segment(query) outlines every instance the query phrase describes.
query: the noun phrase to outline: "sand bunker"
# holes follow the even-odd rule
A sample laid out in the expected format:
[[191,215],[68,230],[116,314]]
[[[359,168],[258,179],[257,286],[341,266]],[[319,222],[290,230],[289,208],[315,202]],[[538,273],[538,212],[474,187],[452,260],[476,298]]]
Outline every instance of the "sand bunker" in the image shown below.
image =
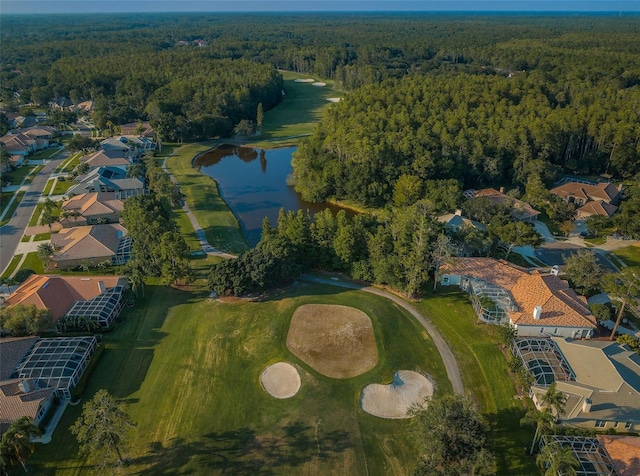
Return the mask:
[[300,375],[294,366],[286,362],[278,362],[264,369],[260,376],[261,383],[266,392],[272,396],[279,399],[284,399],[293,397],[298,391],[301,385]]
[[327,98],[327,101],[335,103],[340,102],[341,98],[337,97],[333,97],[331,98]]
[[347,306],[314,304],[300,306],[294,313],[292,317],[286,343],[291,352],[315,370],[328,377],[341,379],[353,377],[366,372],[374,367],[379,359],[371,320],[364,312]]
[[305,79],[297,79],[293,80],[296,82],[303,83],[315,83],[315,79],[309,78]]
[[426,398],[433,395],[433,386],[429,380],[421,374],[412,371],[404,370],[394,373],[394,380],[391,385],[372,384],[365,387],[362,392],[361,397],[361,406],[363,410],[370,414],[383,418],[397,419],[402,418],[408,418],[407,412],[413,404],[422,404]]
[[326,83],[324,82],[315,82],[311,85],[314,86],[321,87],[326,86]]

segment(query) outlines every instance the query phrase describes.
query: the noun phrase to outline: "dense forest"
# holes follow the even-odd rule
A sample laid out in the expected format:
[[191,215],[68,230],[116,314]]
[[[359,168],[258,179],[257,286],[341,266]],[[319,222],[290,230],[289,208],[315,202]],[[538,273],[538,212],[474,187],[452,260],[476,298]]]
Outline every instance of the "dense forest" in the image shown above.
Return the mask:
[[[474,94],[486,86],[485,109],[504,99],[502,122],[523,111],[542,121],[551,110],[561,124],[562,137],[552,139],[535,128],[507,129],[519,133],[512,146],[484,146],[482,152],[493,156],[486,181],[520,172],[509,165],[514,150],[524,143],[534,155],[546,147],[553,162],[575,169],[590,169],[608,152],[621,170],[636,144],[627,143],[637,123],[633,108],[634,92],[640,82],[638,17],[579,16],[575,17],[425,14],[313,14],[299,15],[179,14],[175,15],[29,16],[3,16],[0,36],[3,46],[0,79],[3,102],[11,103],[18,92],[22,102],[45,103],[53,97],[66,96],[73,100],[92,99],[96,102],[95,119],[99,127],[146,118],[169,140],[192,139],[228,135],[241,119],[255,120],[259,102],[267,111],[281,99],[281,83],[275,68],[303,72],[334,80],[339,88],[351,91],[365,85],[386,84],[363,93],[380,98],[388,88],[436,88],[441,75],[455,82],[472,81],[466,94]],[[433,155],[463,153],[469,144],[453,145],[454,152],[439,149],[451,147],[437,130],[438,141],[410,140],[406,147],[416,150],[434,147]],[[451,90],[416,98],[425,106],[447,107]],[[448,136],[468,127],[457,120]],[[627,106],[612,116],[610,102]],[[463,131],[462,143],[483,140],[483,136],[471,138]],[[516,73],[514,84],[506,84],[499,79]],[[378,200],[381,192],[365,193],[366,200]],[[384,82],[416,75],[409,83]],[[417,129],[398,119],[398,128]],[[440,176],[453,174],[447,163]],[[468,126],[485,126],[476,117]],[[194,39],[207,42],[205,47],[195,46]],[[444,96],[444,102],[432,102],[437,94]],[[420,78],[426,75],[426,84],[420,86]],[[606,122],[609,130],[597,130]]]

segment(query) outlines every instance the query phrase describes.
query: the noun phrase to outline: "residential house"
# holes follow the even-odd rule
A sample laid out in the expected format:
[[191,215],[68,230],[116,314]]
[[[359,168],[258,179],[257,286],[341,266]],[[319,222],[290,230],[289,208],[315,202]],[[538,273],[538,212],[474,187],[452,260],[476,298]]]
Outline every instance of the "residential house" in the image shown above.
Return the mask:
[[94,108],[94,102],[90,100],[86,100],[88,101],[83,101],[75,105],[75,107],[76,111],[87,114],[91,114],[93,112]]
[[543,274],[536,270],[529,270],[505,261],[491,258],[456,258],[453,262],[441,268],[440,282],[444,285],[457,285],[470,294],[473,306],[481,321],[497,324],[509,324],[517,330],[518,336],[538,336],[553,335],[577,338],[590,338],[596,327],[596,319],[588,309],[586,299],[577,295],[565,282],[553,274]]
[[121,135],[121,136],[103,140],[100,145],[101,148],[107,151],[120,151],[125,156],[135,160],[140,159],[144,153],[151,151],[152,152],[156,150],[157,146],[156,142],[152,139],[148,137],[132,135]]
[[67,218],[62,218],[60,222],[64,228],[105,223],[118,223],[120,214],[124,207],[124,201],[115,198],[115,192],[94,192],[74,196],[64,202],[61,206],[61,214]]
[[107,327],[118,317],[124,304],[123,294],[127,286],[127,279],[121,276],[72,276],[50,275],[32,275],[7,298],[3,305],[9,308],[19,305],[34,305],[39,309],[48,309],[53,321],[57,323],[63,316],[71,314],[75,315],[76,309],[84,309],[87,313],[83,317],[92,317],[101,325]]
[[115,167],[100,167],[90,171],[89,173],[76,179],[78,183],[67,190],[67,195],[71,197],[80,194],[98,192],[115,192],[115,199],[124,200],[133,196],[142,195],[146,193],[144,184],[139,178],[127,178],[125,170]]
[[564,412],[557,416],[564,426],[585,428],[603,431],[614,429],[619,432],[634,432],[640,430],[640,355],[623,345],[609,341],[579,340],[563,337],[552,337],[548,338],[517,338],[514,343],[515,352],[521,359],[526,368],[533,374],[535,381],[531,388],[531,397],[538,408],[545,407],[544,396],[553,381],[556,385],[556,390],[563,393],[566,397]]
[[472,199],[482,197],[488,199],[491,203],[499,205],[508,204],[512,209],[511,215],[513,219],[520,221],[531,221],[536,220],[540,212],[536,210],[527,203],[509,196],[503,193],[503,188],[499,191],[492,188],[486,188],[488,189],[476,190],[468,190],[464,192],[465,196]]
[[126,235],[127,231],[122,225],[115,223],[67,228],[63,228],[56,234],[52,234],[51,243],[55,250],[51,265],[58,269],[73,269],[87,264],[95,266],[105,262],[115,265],[123,265],[129,260],[131,247],[131,238]]
[[128,168],[131,164],[131,160],[127,157],[126,153],[116,149],[107,149],[109,150],[100,149],[90,154],[83,156],[79,159],[79,163],[85,163],[92,169],[103,167],[112,167],[119,168],[126,172]]
[[617,209],[616,205],[620,197],[621,187],[609,182],[596,183],[596,184],[569,181],[561,184],[552,189],[550,193],[558,196],[569,203],[574,204],[579,207],[577,211],[579,219],[594,215],[611,216]]
[[630,436],[598,435],[597,438],[600,443],[612,460],[614,468],[618,476],[636,476],[640,474],[640,437]]
[[[575,476],[621,476],[625,474],[639,474],[637,473],[628,473],[620,472],[615,462],[610,455],[607,449],[600,438],[583,436],[559,435],[543,435],[540,440],[539,445],[541,450],[546,445],[552,442],[566,449],[570,450],[577,462],[575,468]],[[560,475],[569,473],[562,471],[552,473]],[[549,462],[546,469],[549,474],[550,472]]]
[[49,102],[49,106],[53,109],[66,110],[72,110],[73,108],[73,103],[69,98],[63,97],[58,97],[53,99]]
[[36,337],[22,337],[18,338],[0,338],[0,410],[0,433],[5,432],[14,421],[25,416],[31,417],[35,425],[40,424],[52,404],[55,393],[55,388],[49,387],[35,379],[25,379],[11,378],[14,370],[39,338]]
[[12,130],[0,138],[0,142],[12,156],[25,157],[35,151],[45,149],[50,146],[50,140],[56,136],[58,132],[57,129],[46,126],[35,126],[26,128]]
[[[120,133],[126,137],[130,136],[141,137],[154,137],[155,133],[152,127],[148,121],[142,121],[141,123],[137,122],[133,122],[120,125]],[[142,128],[142,132],[140,133],[137,132],[141,124]]]
[[481,223],[467,218],[462,215],[462,211],[459,209],[452,214],[447,214],[436,217],[439,222],[444,224],[446,228],[456,231],[462,228],[467,227],[473,227],[481,230],[486,232],[486,226]]
[[204,40],[200,39],[195,39],[197,40],[194,40],[195,45],[199,47],[204,47],[208,46],[208,42]]

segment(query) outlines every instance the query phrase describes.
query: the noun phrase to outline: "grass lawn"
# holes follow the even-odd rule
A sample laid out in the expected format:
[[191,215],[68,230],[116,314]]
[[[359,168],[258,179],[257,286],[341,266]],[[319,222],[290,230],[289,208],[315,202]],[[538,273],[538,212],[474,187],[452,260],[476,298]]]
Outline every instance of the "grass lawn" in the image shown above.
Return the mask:
[[[10,198],[13,196],[13,193],[2,194],[2,213],[6,212],[3,219],[0,222],[0,226],[2,226],[9,222],[15,212],[21,201],[25,193],[24,191],[17,192],[15,200],[9,205]],[[6,203],[5,200],[5,194],[6,196]]]
[[79,162],[79,158],[82,156],[82,152],[77,152],[69,156],[66,160],[65,160],[56,168],[55,172],[71,172]]
[[612,252],[616,257],[620,259],[629,266],[640,267],[640,244],[637,244],[622,248],[621,248]]
[[215,248],[228,252],[236,254],[248,249],[248,245],[243,235],[239,224],[236,218],[219,194],[217,184],[212,179],[193,168],[191,164],[193,159],[196,155],[209,149],[216,144],[210,143],[184,145],[175,149],[172,156],[167,159],[166,164],[169,171],[179,182],[182,192],[186,195],[187,203],[198,222],[205,232],[208,242]]
[[1,277],[4,279],[7,278],[12,275],[14,271],[17,267],[23,255],[21,254],[16,254],[18,255],[14,255],[14,256],[4,272]]
[[[406,474],[415,462],[416,456],[406,437],[407,420],[385,420],[368,415],[359,408],[359,395],[363,386],[371,382],[390,383],[395,369],[412,369],[431,375],[436,383],[436,392],[452,392],[442,363],[427,333],[389,300],[364,293],[311,283],[292,287],[258,302],[219,303],[200,295],[157,286],[147,286],[145,299],[125,314],[126,323],[105,336],[105,349],[88,383],[85,400],[101,387],[128,403],[128,412],[137,424],[131,449],[126,453],[132,462],[122,473],[129,474],[344,474]],[[287,349],[285,343],[289,320],[296,307],[310,303],[344,304],[359,308],[371,316],[381,357],[375,368],[360,376],[344,380],[331,379],[318,374],[296,358]],[[68,428],[82,411],[79,405],[68,407],[49,445],[38,446],[30,463],[31,473],[41,475],[102,474],[91,470],[90,462],[76,457],[77,445]],[[301,374],[302,386],[299,393],[291,399],[277,400],[262,390],[258,376],[267,365],[283,360],[293,363]]]
[[172,217],[178,224],[181,230],[181,233],[185,240],[191,252],[200,251],[202,250],[200,243],[197,238],[193,227],[186,213],[181,209],[177,209],[172,211]]
[[69,180],[70,181],[64,181],[58,180],[56,183],[55,187],[53,188],[52,195],[62,195],[66,193],[68,189],[72,187],[74,184],[74,182]]
[[42,262],[38,257],[38,252],[32,252],[28,253],[20,269],[29,269],[33,270],[37,274],[44,274],[44,268]]
[[586,244],[593,246],[597,246],[606,243],[607,239],[606,236],[604,237],[599,237],[587,238],[584,240]]
[[39,241],[50,240],[51,238],[51,233],[49,232],[45,233],[36,234],[33,241]]
[[[283,71],[285,96],[283,100],[277,107],[265,112],[263,124],[263,131],[262,140],[269,141],[311,134],[316,124],[322,116],[322,112],[330,103],[327,99],[333,97],[341,97],[342,93],[332,89],[333,82],[320,79],[309,75]],[[295,82],[296,79],[312,78],[327,83],[324,87],[314,86],[310,83]]]
[[49,179],[46,184],[44,189],[43,190],[42,194],[43,196],[47,196],[50,195],[51,189],[52,189],[55,182],[55,179]]
[[453,291],[441,287],[435,295],[431,294],[416,305],[436,326],[451,346],[456,356],[465,387],[480,406],[490,425],[489,445],[496,457],[498,474],[539,474],[533,458],[529,457],[527,449],[533,437],[533,428],[520,426],[520,419],[525,415],[525,408],[519,399],[514,398],[516,392],[512,381],[507,371],[507,363],[497,344],[498,340],[495,326],[479,323],[467,295],[457,290]]

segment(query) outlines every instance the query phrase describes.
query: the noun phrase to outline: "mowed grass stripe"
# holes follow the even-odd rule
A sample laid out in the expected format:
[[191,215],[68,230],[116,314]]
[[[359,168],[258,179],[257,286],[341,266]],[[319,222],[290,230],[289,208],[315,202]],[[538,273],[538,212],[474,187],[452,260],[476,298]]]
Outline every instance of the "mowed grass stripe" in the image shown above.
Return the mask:
[[515,398],[515,387],[508,373],[506,360],[498,347],[497,327],[479,323],[467,296],[458,290],[440,288],[436,294],[431,293],[417,306],[438,328],[451,345],[458,361],[465,387],[480,406],[490,425],[489,444],[496,457],[498,474],[539,474],[533,459],[528,456],[526,446],[533,436],[533,430],[529,427],[522,427],[519,422],[524,415],[525,409],[521,401]]
[[[451,392],[444,368],[433,343],[414,322],[392,303],[380,297],[328,286],[304,284],[289,288],[260,302],[223,303],[206,298],[206,293],[187,293],[159,286],[147,286],[145,299],[137,307],[126,311],[126,322],[105,337],[106,349],[89,381],[85,399],[104,387],[127,403],[129,413],[137,423],[132,448],[126,452],[132,463],[122,471],[126,474],[255,474],[263,471],[300,474],[404,474],[413,466],[417,457],[406,436],[407,421],[380,419],[364,413],[359,406],[360,390],[368,383],[391,383],[394,370],[411,369],[430,375],[436,383],[436,392]],[[322,376],[306,366],[287,350],[285,343],[289,320],[297,306],[313,303],[340,304],[358,308],[371,317],[379,344],[380,360],[373,370],[351,379],[337,380]],[[81,412],[81,405],[68,408],[50,446],[38,447],[32,467],[34,474],[101,474],[91,469],[91,462],[76,457],[77,446],[68,428]],[[267,365],[280,360],[290,361],[300,370],[302,385],[299,394],[289,400],[276,400],[260,387],[259,374]]]

